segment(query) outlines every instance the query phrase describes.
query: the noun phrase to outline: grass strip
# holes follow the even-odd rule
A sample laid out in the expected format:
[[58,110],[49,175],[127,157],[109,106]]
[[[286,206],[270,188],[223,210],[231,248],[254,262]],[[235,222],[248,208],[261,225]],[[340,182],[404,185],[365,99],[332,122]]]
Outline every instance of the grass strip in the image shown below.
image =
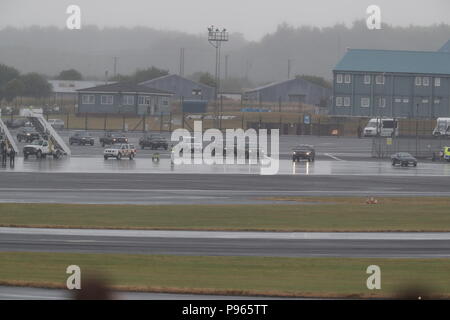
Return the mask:
[[342,232],[347,231],[374,232],[378,231],[421,232],[450,232],[450,198],[424,198],[380,198],[377,205],[367,205],[364,198],[275,198],[280,201],[286,201],[286,204],[246,205],[95,205],[57,204],[28,204],[6,203],[0,204],[0,226],[7,227],[89,228],[110,229],[194,230],[266,231],[310,231]]
[[[0,285],[13,285],[58,288],[64,288],[68,276],[65,272],[67,267],[74,264],[80,266],[83,276],[94,273],[106,279],[112,287],[119,290],[176,293],[271,296],[284,297],[362,298],[375,297],[397,297],[407,291],[425,297],[450,297],[450,259],[428,259],[344,258],[280,258],[258,257],[214,257],[150,255],[104,254],[85,254],[0,252]],[[365,271],[369,265],[378,265],[381,269],[381,290],[368,290],[366,286],[368,275]]]

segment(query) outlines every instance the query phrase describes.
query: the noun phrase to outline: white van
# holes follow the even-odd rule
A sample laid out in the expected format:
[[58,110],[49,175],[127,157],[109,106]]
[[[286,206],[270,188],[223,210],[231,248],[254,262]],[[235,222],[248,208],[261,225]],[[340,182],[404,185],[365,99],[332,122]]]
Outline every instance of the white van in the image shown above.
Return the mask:
[[391,137],[399,135],[398,125],[398,121],[394,119],[390,118],[372,118],[368,123],[364,129],[363,134],[365,137],[376,136]]
[[450,136],[450,118],[437,118],[437,122],[436,127],[433,131],[433,135],[436,136]]

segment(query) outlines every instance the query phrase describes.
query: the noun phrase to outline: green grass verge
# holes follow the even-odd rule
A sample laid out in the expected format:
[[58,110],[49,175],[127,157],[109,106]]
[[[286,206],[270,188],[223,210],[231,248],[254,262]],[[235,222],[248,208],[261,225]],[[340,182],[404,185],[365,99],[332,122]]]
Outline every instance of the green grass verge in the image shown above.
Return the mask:
[[[67,266],[75,264],[81,267],[82,276],[94,272],[109,280],[110,285],[118,289],[139,291],[214,294],[324,297],[389,297],[396,296],[406,288],[423,288],[414,292],[421,295],[450,296],[450,283],[449,279],[450,259],[349,259],[327,258],[277,258],[255,257],[203,257],[155,255],[97,254],[35,253],[4,253],[0,254],[1,267],[0,272],[0,284],[63,288],[69,275],[65,273]],[[366,270],[372,263],[381,267],[381,290],[368,290],[366,286],[367,277]]]
[[[30,227],[95,228],[128,229],[163,229],[226,230],[287,231],[450,231],[450,198],[381,198],[378,205],[367,205],[364,198],[279,198],[276,200],[289,200],[289,204],[263,205],[172,205],[152,206],[118,205],[78,205],[56,204],[0,204],[0,226]],[[302,205],[296,202],[307,202]]]

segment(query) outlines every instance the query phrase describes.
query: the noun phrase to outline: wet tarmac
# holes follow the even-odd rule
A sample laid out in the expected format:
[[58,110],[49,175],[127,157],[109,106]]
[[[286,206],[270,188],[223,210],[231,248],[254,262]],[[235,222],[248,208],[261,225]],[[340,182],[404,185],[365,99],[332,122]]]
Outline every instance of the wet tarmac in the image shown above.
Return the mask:
[[[181,174],[260,174],[262,166],[261,164],[216,164],[212,165],[202,164],[196,165],[192,164],[174,165],[168,157],[163,157],[157,162],[153,161],[149,155],[145,154],[143,158],[127,159],[118,160],[114,159],[105,160],[101,157],[73,157],[56,160],[51,158],[43,159],[27,158],[29,159],[17,158],[13,169],[9,165],[0,168],[0,172],[34,172],[57,173],[122,173]],[[279,169],[278,174],[283,175],[361,175],[370,176],[374,175],[401,176],[450,176],[450,163],[439,163],[425,162],[419,163],[417,167],[408,167],[392,166],[389,161],[368,160],[364,161],[326,160],[317,160],[311,163],[304,161],[294,163],[290,160],[281,159],[279,163]]]

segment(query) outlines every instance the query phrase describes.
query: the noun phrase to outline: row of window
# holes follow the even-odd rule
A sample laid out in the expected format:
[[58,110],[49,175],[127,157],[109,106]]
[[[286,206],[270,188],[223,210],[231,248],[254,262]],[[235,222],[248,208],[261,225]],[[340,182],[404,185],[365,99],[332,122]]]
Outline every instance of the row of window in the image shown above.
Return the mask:
[[[114,104],[114,96],[112,95],[101,95],[100,99],[100,103],[103,105],[110,105]],[[123,95],[122,98],[122,105],[126,105],[133,106],[135,103],[135,96],[131,95]],[[152,100],[152,97],[148,96],[138,96],[138,104],[141,105],[150,105]],[[82,95],[82,104],[95,104],[95,95]],[[162,104],[167,105],[168,101],[164,100]]]
[[[346,84],[350,84],[352,80],[351,74],[337,74],[336,77],[336,83],[340,84],[344,83]],[[429,86],[430,84],[430,77],[415,77],[415,85],[418,86]],[[380,85],[384,85],[385,83],[385,76],[383,75],[376,75],[375,78],[375,84]],[[363,83],[366,85],[370,85],[372,80],[372,76],[367,74],[363,76]],[[434,78],[434,86],[436,87],[440,87],[441,85],[441,78],[437,77],[438,78]]]
[[[351,97],[343,97],[339,96],[335,98],[336,102],[335,103],[337,107],[350,107],[351,105]],[[386,98],[384,97],[376,97],[375,100],[375,106],[382,108],[386,107]],[[370,107],[370,100],[372,100],[368,97],[362,97],[361,100],[361,107],[366,108]],[[407,97],[396,97],[394,100],[395,103],[409,103],[409,98]],[[440,104],[442,99],[438,97],[433,100],[434,104]],[[422,104],[426,104],[430,103],[428,98],[424,98],[421,100]]]
[[[418,86],[429,86],[430,84],[430,78],[428,77],[415,77],[415,85]],[[436,87],[440,87],[441,85],[441,78],[434,78],[434,86]]]
[[[352,79],[351,74],[337,74],[336,77],[336,83],[340,84],[344,83],[346,84],[350,84]],[[375,78],[375,83],[381,85],[383,85],[385,82],[385,76],[383,75],[376,75]],[[364,75],[363,79],[363,83],[366,84],[371,84],[371,75]]]

